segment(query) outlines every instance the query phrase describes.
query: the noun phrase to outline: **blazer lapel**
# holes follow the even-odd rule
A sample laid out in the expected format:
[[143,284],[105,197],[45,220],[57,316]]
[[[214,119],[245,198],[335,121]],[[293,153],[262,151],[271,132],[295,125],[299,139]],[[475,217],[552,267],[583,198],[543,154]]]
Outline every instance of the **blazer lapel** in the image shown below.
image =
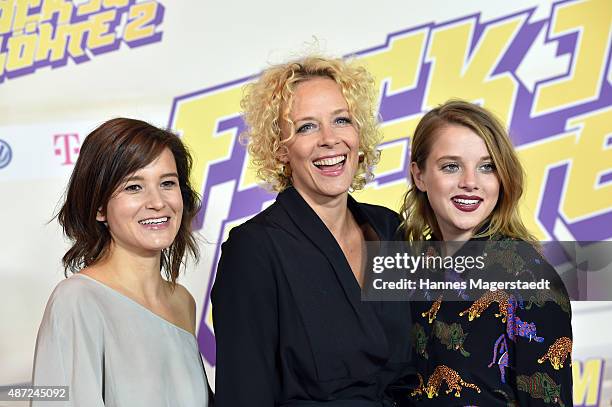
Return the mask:
[[[372,307],[367,303],[361,301],[361,290],[346,258],[335,238],[315,212],[300,195],[295,188],[291,187],[278,194],[277,201],[286,211],[288,215],[301,231],[327,259],[331,265],[339,282],[342,286],[343,290],[353,309],[371,330],[373,334],[385,337],[384,332]],[[380,232],[376,229],[375,222],[371,222],[360,209],[358,203],[349,195],[349,206],[358,222],[368,221],[380,237]]]

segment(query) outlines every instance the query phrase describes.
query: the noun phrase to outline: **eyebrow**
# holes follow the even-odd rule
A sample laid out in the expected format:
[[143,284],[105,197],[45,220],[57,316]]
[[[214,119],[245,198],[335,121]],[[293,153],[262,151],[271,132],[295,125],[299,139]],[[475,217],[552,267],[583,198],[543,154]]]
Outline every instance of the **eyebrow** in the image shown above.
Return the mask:
[[[448,156],[443,156],[439,158],[438,158],[437,162],[444,160],[449,160],[460,161],[463,159],[459,156],[446,155]],[[480,159],[480,161],[491,159],[491,156],[487,155],[488,156],[482,156]]]
[[[175,172],[169,172],[171,173],[166,173],[161,175],[160,178],[174,177],[179,178],[178,174]],[[133,181],[143,181],[144,179],[143,177],[139,176],[134,176],[127,178],[126,182]]]
[[[344,112],[349,113],[349,112],[348,108],[339,108],[341,109],[337,109],[332,112],[332,115],[336,115]],[[316,120],[316,118],[309,116],[301,118],[300,118],[294,121],[295,122],[297,122],[309,120]]]

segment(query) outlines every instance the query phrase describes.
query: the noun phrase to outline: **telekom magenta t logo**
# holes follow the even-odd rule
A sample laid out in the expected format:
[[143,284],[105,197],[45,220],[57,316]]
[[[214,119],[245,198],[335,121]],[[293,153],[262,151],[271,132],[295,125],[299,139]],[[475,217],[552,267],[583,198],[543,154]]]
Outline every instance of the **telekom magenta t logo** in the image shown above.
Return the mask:
[[54,151],[55,155],[62,157],[63,160],[62,165],[73,165],[77,158],[80,151],[80,145],[81,145],[78,133],[68,133],[66,134],[55,134],[53,137],[55,150]]

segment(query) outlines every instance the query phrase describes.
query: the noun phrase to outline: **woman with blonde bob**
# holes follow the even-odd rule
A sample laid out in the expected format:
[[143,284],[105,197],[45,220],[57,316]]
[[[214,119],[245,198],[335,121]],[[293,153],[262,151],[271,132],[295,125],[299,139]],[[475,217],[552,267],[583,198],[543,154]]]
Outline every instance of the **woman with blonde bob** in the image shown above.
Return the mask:
[[248,129],[244,135],[259,178],[279,193],[275,202],[261,213],[233,230],[223,246],[212,296],[214,325],[217,344],[216,405],[220,407],[325,405],[331,407],[369,407],[389,405],[395,400],[390,387],[411,370],[408,338],[410,319],[406,304],[396,303],[376,304],[361,301],[360,287],[364,281],[367,241],[390,240],[399,225],[399,215],[383,207],[358,203],[348,194],[349,190],[362,188],[372,176],[372,167],[378,160],[377,144],[380,140],[375,112],[376,98],[371,77],[364,68],[343,60],[309,56],[267,69],[256,82],[248,86],[242,104]]
[[523,406],[572,405],[572,380],[570,363],[562,363],[571,351],[571,309],[565,287],[554,269],[541,255],[538,244],[521,221],[518,204],[523,191],[524,173],[506,130],[494,115],[480,106],[460,100],[451,100],[425,114],[417,126],[412,141],[410,177],[411,183],[402,208],[404,238],[429,256],[451,256],[455,259],[482,256],[485,270],[460,272],[443,266],[444,281],[469,285],[478,276],[490,281],[498,280],[512,284],[517,281],[550,281],[549,288],[537,291],[514,289],[482,291],[460,289],[428,290],[423,293],[425,301],[413,301],[412,309],[415,362],[421,383],[411,394],[416,405],[455,406],[477,405],[488,406],[518,405]]

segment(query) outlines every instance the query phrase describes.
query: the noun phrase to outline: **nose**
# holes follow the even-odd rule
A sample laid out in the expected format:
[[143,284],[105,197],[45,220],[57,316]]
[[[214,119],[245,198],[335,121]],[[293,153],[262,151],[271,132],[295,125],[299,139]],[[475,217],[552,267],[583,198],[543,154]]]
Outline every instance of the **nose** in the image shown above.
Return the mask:
[[165,203],[161,193],[158,188],[152,188],[148,190],[146,199],[146,205],[147,209],[161,210],[165,205]]
[[470,191],[476,189],[477,189],[476,175],[474,170],[466,170],[462,172],[459,182],[459,188],[464,189]]
[[336,134],[335,129],[328,125],[322,125],[320,129],[320,146],[332,147],[340,142],[340,137]]

